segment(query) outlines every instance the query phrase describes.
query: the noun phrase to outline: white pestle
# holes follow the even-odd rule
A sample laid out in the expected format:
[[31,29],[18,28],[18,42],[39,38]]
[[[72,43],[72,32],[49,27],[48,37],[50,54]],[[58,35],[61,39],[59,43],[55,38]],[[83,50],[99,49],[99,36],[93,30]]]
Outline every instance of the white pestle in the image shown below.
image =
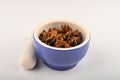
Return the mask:
[[25,69],[33,69],[37,63],[37,59],[33,46],[33,39],[32,36],[29,40],[27,45],[20,58],[20,62],[19,62],[21,67]]

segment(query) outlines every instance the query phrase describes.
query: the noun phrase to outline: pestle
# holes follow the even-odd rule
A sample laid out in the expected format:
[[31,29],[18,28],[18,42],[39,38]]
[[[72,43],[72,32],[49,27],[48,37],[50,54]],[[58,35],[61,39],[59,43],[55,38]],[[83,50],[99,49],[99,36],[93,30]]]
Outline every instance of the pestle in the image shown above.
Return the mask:
[[22,54],[20,58],[20,61],[19,62],[21,67],[28,70],[28,69],[32,69],[36,66],[37,62],[37,58],[35,53],[33,45],[33,41],[32,37],[31,37],[28,42],[28,44],[27,44],[25,49]]

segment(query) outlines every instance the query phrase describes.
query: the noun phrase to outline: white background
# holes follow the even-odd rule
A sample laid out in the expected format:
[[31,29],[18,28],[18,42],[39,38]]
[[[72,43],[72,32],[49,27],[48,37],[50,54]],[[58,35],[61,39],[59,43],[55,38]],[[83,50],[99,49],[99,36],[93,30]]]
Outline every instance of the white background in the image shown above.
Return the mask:
[[[120,1],[110,0],[18,0],[0,0],[0,80],[120,80],[120,27]],[[83,60],[74,68],[70,70],[66,71],[57,71],[50,69],[44,65],[42,63],[39,68],[35,70],[25,71],[27,70],[21,70],[19,67],[18,61],[21,54],[27,43],[29,36],[36,26],[42,22],[43,21],[51,19],[57,19],[55,18],[71,19],[75,20],[83,24],[90,30],[91,34],[91,41],[88,53],[87,54]]]

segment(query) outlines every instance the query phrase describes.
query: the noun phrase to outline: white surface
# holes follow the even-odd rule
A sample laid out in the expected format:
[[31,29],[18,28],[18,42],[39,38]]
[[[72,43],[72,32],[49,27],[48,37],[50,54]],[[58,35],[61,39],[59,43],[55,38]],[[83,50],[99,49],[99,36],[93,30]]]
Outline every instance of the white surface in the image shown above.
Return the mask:
[[[20,1],[14,0],[0,0],[0,80],[120,80],[120,27],[120,1],[110,0],[65,0],[67,1],[61,0],[57,1],[57,0],[18,0]],[[44,65],[40,66],[40,68],[36,70],[27,71],[19,69],[18,60],[23,50],[24,49],[30,34],[37,25],[42,21],[50,19],[54,19],[55,18],[64,18],[76,20],[84,24],[90,31],[92,36],[91,38],[91,42],[90,47],[88,53],[82,61],[74,68],[70,70],[66,71],[58,71],[52,70],[48,68]]]

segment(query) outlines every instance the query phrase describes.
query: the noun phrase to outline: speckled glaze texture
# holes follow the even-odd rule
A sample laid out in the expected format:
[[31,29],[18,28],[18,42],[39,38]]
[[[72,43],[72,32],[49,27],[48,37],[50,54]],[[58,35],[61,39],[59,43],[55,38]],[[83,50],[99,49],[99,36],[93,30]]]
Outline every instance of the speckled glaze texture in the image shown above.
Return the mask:
[[80,60],[86,55],[89,45],[90,40],[90,36],[88,41],[81,46],[75,47],[77,48],[65,49],[59,49],[47,47],[47,45],[43,43],[41,44],[42,43],[37,40],[35,34],[33,37],[34,40],[33,41],[34,48],[38,55],[45,64],[49,67],[56,70],[67,70],[72,68],[77,65]]

